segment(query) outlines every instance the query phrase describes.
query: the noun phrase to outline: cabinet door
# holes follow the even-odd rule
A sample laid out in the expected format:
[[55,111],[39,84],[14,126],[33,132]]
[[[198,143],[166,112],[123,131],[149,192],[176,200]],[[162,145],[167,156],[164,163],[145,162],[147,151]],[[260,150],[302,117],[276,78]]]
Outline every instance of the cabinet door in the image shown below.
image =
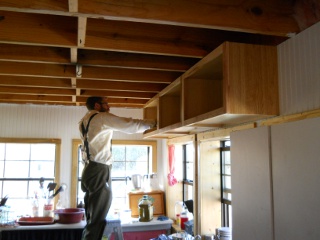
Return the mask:
[[231,151],[232,179],[232,209],[233,217],[232,221],[233,227],[232,231],[233,239],[258,240],[269,240],[273,239],[272,214],[272,196],[271,179],[270,175],[271,167],[269,135],[269,127],[263,127],[259,128],[235,132],[231,134]]

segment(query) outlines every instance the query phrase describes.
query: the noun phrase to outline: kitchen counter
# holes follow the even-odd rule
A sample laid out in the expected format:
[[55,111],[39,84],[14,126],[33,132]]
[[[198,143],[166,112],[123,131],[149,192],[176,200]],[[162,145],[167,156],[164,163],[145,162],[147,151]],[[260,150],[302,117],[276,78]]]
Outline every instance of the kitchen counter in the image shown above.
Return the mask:
[[[0,240],[31,240],[35,239],[40,240],[49,240],[53,239],[66,240],[80,240],[82,231],[85,226],[86,222],[82,220],[80,223],[72,224],[63,224],[57,223],[46,225],[36,225],[4,227],[0,227]],[[156,216],[152,221],[148,222],[139,222],[137,218],[133,218],[131,223],[127,223],[121,224],[121,226],[124,237],[125,240],[136,239],[136,235],[142,236],[147,234],[146,239],[155,237],[161,234],[170,234],[171,228],[173,221],[170,219],[162,221],[158,220]],[[107,219],[112,222],[113,219]]]

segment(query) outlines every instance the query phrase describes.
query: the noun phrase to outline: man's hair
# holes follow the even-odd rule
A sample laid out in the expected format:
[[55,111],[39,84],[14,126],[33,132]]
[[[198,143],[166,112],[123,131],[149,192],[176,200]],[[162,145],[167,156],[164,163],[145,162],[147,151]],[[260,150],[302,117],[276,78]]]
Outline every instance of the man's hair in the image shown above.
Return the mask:
[[93,96],[91,97],[89,97],[86,102],[86,106],[88,110],[93,110],[95,105],[95,103],[101,103],[103,99],[103,97]]

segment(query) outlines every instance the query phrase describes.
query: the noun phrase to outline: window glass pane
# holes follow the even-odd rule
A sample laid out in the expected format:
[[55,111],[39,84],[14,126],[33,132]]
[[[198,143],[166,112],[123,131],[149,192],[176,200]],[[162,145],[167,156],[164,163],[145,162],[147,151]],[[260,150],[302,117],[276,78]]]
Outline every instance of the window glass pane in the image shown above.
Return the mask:
[[3,178],[4,176],[4,161],[0,160],[0,178]]
[[126,201],[128,190],[127,190],[128,188],[125,181],[113,181],[112,183],[113,195],[113,199],[112,204],[113,208],[118,209],[122,209],[126,208],[127,204]]
[[78,201],[80,204],[80,200],[79,202],[80,199],[84,204],[84,199],[83,201],[84,197],[84,193],[81,189],[81,183],[79,180],[78,185]]
[[55,159],[55,144],[31,144],[31,159],[34,160],[49,160],[54,161]]
[[10,203],[10,199],[13,198],[26,198],[27,194],[28,186],[28,182],[26,181],[6,181],[4,182],[3,183],[3,194],[4,196],[7,195],[9,196],[8,204]]
[[6,144],[6,154],[5,159],[8,160],[29,160],[30,156],[30,145],[28,144],[14,144],[10,143],[12,144]]
[[35,180],[33,181],[29,181],[29,188],[28,197],[31,198],[35,197],[36,193],[38,195],[43,195],[42,192],[48,193],[47,192],[47,187],[48,183],[44,182],[44,190],[42,191],[38,190],[40,189],[40,185],[39,181]]
[[28,178],[29,176],[29,161],[9,161],[5,163],[5,178]]
[[148,164],[145,162],[127,162],[126,164],[127,176],[130,176],[134,174],[139,174],[143,175],[148,174]]
[[126,149],[126,157],[127,161],[148,161],[148,147],[144,146],[127,146]]
[[5,144],[4,143],[0,143],[0,160],[4,160],[4,159],[5,155],[4,157],[5,153]]
[[224,157],[223,155],[224,159],[224,163],[227,164],[231,164],[230,155],[230,151],[224,151],[223,153]]
[[125,177],[125,164],[126,166],[125,162],[113,162],[112,167],[111,176],[114,177]]
[[192,181],[194,180],[194,176],[193,178],[194,172],[194,148],[193,144],[189,144],[187,145],[186,146],[186,155],[185,153],[186,159],[186,179]]
[[224,165],[223,170],[223,174],[231,175],[231,165]]
[[192,200],[193,198],[193,186],[191,185],[184,184],[184,201],[188,200]]
[[227,189],[231,189],[231,176],[224,176],[224,188]]
[[112,147],[112,153],[113,161],[125,161],[126,154],[125,147],[126,146],[114,145]]
[[31,161],[30,166],[30,177],[33,178],[38,178],[42,177],[47,178],[54,178],[54,172],[55,166],[54,161]]

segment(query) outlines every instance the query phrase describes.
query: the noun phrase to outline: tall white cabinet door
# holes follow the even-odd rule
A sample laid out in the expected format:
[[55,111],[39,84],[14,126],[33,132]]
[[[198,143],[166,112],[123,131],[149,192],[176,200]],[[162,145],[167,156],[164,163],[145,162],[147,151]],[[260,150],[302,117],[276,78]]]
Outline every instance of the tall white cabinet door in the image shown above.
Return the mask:
[[320,118],[312,119],[277,125],[271,127],[272,145],[273,172],[274,192],[274,204],[275,240],[301,239],[316,240],[320,239],[320,159]]
[[270,144],[269,140],[270,132],[270,127],[263,127],[259,128],[235,132],[231,134],[231,152],[232,186],[232,200],[233,224],[232,234],[234,240],[273,240],[272,201],[272,191],[271,176]]

